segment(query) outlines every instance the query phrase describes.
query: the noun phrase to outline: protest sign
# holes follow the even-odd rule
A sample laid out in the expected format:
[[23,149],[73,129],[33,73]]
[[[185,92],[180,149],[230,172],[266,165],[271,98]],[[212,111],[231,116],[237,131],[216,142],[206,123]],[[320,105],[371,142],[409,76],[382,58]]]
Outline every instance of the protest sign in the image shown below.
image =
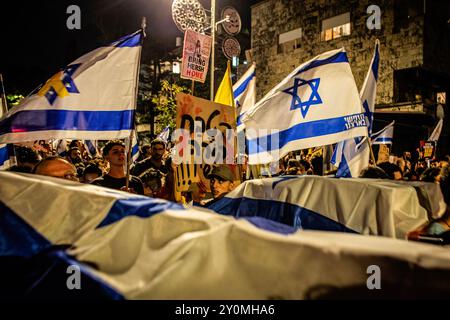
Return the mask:
[[182,67],[181,78],[188,79],[196,81],[205,82],[206,77],[208,70],[209,59],[211,50],[211,37],[209,36],[198,33],[192,30],[187,30],[185,33],[184,45],[183,50]]

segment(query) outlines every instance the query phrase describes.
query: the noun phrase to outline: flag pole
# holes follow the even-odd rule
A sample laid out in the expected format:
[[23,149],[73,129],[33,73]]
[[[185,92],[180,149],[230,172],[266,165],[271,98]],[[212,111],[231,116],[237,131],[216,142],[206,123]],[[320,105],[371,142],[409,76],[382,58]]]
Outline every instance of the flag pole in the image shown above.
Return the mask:
[[369,147],[371,158],[372,162],[373,160],[373,165],[376,165],[376,161],[374,155],[371,142],[370,143],[370,139],[368,136],[367,139],[366,138]]
[[4,105],[4,110],[0,110],[0,115],[2,115],[4,111],[4,113],[8,112],[8,106],[7,101],[6,94],[4,86],[4,82],[2,74],[0,72],[0,79],[2,92],[0,97],[3,101],[2,100],[2,105]]
[[[135,94],[134,97],[134,106],[133,115],[131,121],[131,128],[135,128],[135,114],[137,106],[138,92],[139,79],[139,75],[141,59],[143,40],[146,36],[145,30],[146,28],[146,17],[143,17],[141,21],[141,28],[140,32],[142,32],[141,45],[140,43],[138,60],[136,74]],[[129,140],[127,156],[126,171],[126,189],[128,190],[129,186],[130,174],[131,156],[132,148],[132,143],[134,135],[134,130],[131,130]]]

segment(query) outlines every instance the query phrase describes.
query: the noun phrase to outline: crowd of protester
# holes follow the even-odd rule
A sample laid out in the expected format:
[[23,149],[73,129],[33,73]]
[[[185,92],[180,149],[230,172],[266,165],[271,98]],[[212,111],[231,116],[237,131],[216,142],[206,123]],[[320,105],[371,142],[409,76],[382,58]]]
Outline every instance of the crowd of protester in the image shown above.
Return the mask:
[[[91,156],[83,142],[78,140],[72,140],[63,154],[57,155],[51,144],[41,143],[37,149],[18,145],[15,149],[17,164],[8,170],[12,171],[39,174],[72,180],[158,198],[174,201],[174,179],[175,167],[172,163],[170,148],[164,140],[156,139],[149,144],[143,145],[140,149],[140,158],[131,166],[128,186],[126,167],[127,156],[124,143],[119,140],[108,141],[103,146],[101,155]],[[361,172],[360,178],[366,178],[430,182],[440,184],[446,201],[449,202],[449,156],[424,160],[417,150],[413,155],[409,152],[405,152],[400,156],[391,156],[390,160],[370,165]],[[281,158],[274,167],[260,167],[258,171],[251,171],[248,166],[242,166],[240,180],[266,177],[271,177],[289,175],[320,175],[333,176],[337,170],[323,171],[323,160],[321,148],[292,152]],[[220,199],[236,187],[238,179],[227,165],[219,165],[214,167],[208,176],[209,182],[208,187],[201,183],[192,183],[187,191],[181,193],[182,203],[203,206],[207,206]]]

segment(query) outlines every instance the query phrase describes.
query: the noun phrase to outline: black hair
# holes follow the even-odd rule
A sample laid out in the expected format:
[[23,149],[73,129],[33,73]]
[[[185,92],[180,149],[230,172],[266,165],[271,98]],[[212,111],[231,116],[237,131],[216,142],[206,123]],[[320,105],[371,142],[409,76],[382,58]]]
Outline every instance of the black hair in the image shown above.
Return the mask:
[[99,177],[102,176],[103,172],[102,171],[96,164],[90,163],[84,169],[82,174],[83,176],[87,174],[97,174]]
[[379,163],[378,166],[379,167],[384,170],[384,172],[388,175],[389,179],[394,180],[395,180],[395,176],[394,173],[396,172],[400,172],[403,177],[403,173],[400,167],[397,165],[386,161],[386,162]]
[[103,148],[102,151],[103,156],[106,157],[111,149],[115,146],[121,146],[125,148],[125,143],[120,140],[111,140],[107,142]]
[[157,144],[160,144],[164,146],[165,149],[166,147],[166,142],[164,140],[157,138],[155,139],[151,142],[151,147],[152,147]]
[[369,166],[364,169],[361,172],[359,176],[359,178],[363,178],[382,179],[389,179],[389,177],[383,169],[377,166]]
[[437,167],[430,167],[432,168],[427,168],[420,176],[420,180],[426,182],[435,182],[436,177],[441,173],[441,169]]
[[70,148],[77,147],[78,147],[78,144],[79,140],[72,140],[69,145],[68,147]]
[[20,163],[28,163],[37,164],[39,161],[39,157],[37,152],[31,148],[29,147],[24,146],[20,146],[15,148],[15,152],[17,160]]

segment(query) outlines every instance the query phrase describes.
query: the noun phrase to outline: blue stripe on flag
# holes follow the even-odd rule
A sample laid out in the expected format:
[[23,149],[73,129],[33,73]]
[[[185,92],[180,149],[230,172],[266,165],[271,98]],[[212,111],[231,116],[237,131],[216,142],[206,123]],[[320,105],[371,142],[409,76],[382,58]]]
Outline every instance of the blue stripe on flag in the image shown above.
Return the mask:
[[336,177],[343,178],[352,178],[351,171],[350,173],[350,168],[344,155],[343,153],[340,161],[338,169],[335,175]]
[[5,162],[9,160],[10,156],[8,151],[8,147],[6,144],[5,146],[0,148],[0,166],[2,166]]
[[221,214],[234,216],[238,218],[247,217],[261,217],[293,227],[297,229],[316,230],[332,231],[352,233],[357,233],[357,232],[337,222],[311,210],[290,203],[264,199],[240,198],[231,198],[225,197],[208,207],[208,208]]
[[131,130],[134,110],[110,111],[83,111],[61,110],[25,110],[16,113],[0,122],[0,136],[7,133],[41,131],[46,130],[74,130],[97,131],[110,131]]
[[36,231],[4,204],[0,201],[0,256],[12,256],[29,257],[40,252],[45,249],[49,248],[52,244],[50,242]]
[[234,98],[236,98],[240,96],[246,89],[247,88],[249,83],[255,76],[255,72],[253,72],[237,89],[233,92]]
[[242,117],[247,113],[245,112],[241,113],[241,114],[237,116],[237,125],[243,124],[242,123]]
[[138,33],[130,36],[130,35],[123,37],[125,38],[120,39],[116,42],[113,45],[120,48],[123,47],[133,47],[140,46],[141,44],[142,33],[140,32]]
[[156,214],[161,213],[167,210],[185,210],[183,206],[179,204],[159,199],[146,198],[140,197],[136,197],[129,199],[120,199],[116,201],[104,219],[96,228],[100,228],[109,225],[118,221],[128,216],[137,216],[143,218],[151,217]]
[[136,155],[139,151],[139,146],[140,145],[136,144],[132,147],[132,156]]
[[393,139],[392,138],[388,138],[380,137],[381,138],[377,138],[372,142],[375,143],[392,143],[393,141]]
[[[359,113],[357,114],[340,117],[300,123],[278,133],[279,135],[279,145],[272,146],[272,134],[254,139],[248,140],[249,144],[249,154],[256,154],[265,151],[270,151],[280,149],[288,143],[292,141],[314,137],[333,134],[347,130],[345,118],[361,115],[365,113]],[[353,128],[366,126],[356,124]],[[264,146],[260,148],[260,144]]]
[[297,231],[296,228],[264,218],[255,216],[253,217],[244,217],[243,219],[247,220],[248,221],[256,227],[264,230],[286,235],[295,233]]
[[374,59],[372,66],[372,71],[374,75],[376,81],[378,81],[379,59],[380,59],[379,54],[379,47],[377,43],[376,47]]
[[346,52],[340,52],[330,57],[325,59],[312,61],[312,62],[301,69],[294,75],[297,75],[306,71],[323,65],[335,63],[340,63],[349,62],[347,57]]

